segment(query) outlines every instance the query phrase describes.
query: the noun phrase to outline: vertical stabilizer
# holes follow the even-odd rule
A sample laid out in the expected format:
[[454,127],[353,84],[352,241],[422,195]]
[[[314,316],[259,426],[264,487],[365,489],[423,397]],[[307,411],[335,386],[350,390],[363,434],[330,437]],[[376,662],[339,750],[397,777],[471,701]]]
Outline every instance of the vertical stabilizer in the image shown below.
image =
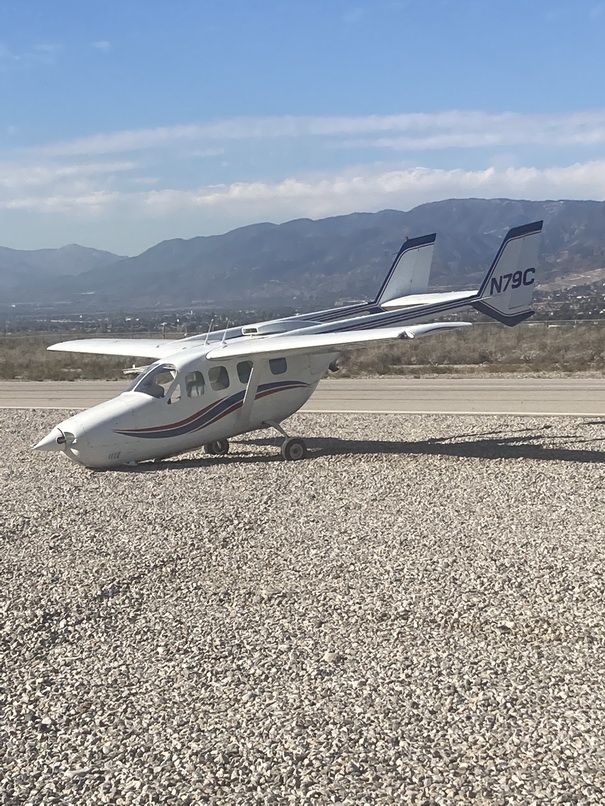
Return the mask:
[[373,304],[378,304],[409,295],[424,293],[428,290],[430,272],[436,233],[424,236],[406,240],[399,251]]
[[533,314],[532,303],[535,287],[539,278],[537,262],[538,248],[543,222],[539,221],[511,229],[506,235],[486,276],[478,292],[478,301],[473,304],[477,310],[509,326],[514,326]]

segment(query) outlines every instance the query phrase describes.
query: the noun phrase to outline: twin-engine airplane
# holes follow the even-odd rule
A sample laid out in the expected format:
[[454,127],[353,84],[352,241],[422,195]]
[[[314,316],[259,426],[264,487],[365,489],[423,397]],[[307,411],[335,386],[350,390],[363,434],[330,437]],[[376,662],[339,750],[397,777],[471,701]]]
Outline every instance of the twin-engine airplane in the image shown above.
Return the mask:
[[106,468],[168,457],[203,446],[210,455],[226,454],[230,437],[271,426],[284,437],[280,452],[285,460],[299,460],[307,455],[304,440],[289,437],[280,425],[309,399],[319,381],[344,348],[365,346],[377,342],[418,337],[472,325],[466,321],[436,322],[426,321],[468,305],[511,327],[532,315],[531,303],[537,278],[537,250],[542,221],[510,229],[478,290],[446,293],[427,293],[435,234],[404,241],[374,301],[217,331],[178,340],[88,339],[53,344],[48,350],[116,355],[154,359],[120,396],[64,420],[34,447],[42,451],[62,451],[70,459],[91,468]]

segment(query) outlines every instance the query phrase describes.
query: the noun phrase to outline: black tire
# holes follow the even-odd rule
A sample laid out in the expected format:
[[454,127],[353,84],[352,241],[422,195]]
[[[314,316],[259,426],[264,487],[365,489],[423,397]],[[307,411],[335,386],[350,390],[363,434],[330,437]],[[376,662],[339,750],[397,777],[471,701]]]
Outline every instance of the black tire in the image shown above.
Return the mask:
[[306,458],[307,454],[307,450],[305,442],[301,439],[297,438],[286,438],[282,444],[281,449],[282,458],[287,461],[297,461]]
[[229,443],[227,439],[222,439],[209,443],[204,446],[204,449],[207,454],[215,456],[224,455],[229,452]]

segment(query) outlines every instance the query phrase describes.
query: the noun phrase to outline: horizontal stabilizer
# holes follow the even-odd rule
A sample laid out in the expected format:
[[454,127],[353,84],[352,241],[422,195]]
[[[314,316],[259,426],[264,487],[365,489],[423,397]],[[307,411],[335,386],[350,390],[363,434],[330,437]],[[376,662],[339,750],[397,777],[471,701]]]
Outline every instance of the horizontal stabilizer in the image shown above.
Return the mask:
[[470,291],[448,292],[440,292],[421,294],[415,294],[387,301],[382,303],[381,307],[387,310],[393,310],[420,305],[427,305],[460,300],[475,297],[477,293],[476,289]]
[[190,348],[192,344],[181,340],[125,339],[114,339],[94,338],[88,339],[74,340],[55,344],[48,347],[48,351],[55,351],[132,357],[159,358],[176,353],[181,350]]

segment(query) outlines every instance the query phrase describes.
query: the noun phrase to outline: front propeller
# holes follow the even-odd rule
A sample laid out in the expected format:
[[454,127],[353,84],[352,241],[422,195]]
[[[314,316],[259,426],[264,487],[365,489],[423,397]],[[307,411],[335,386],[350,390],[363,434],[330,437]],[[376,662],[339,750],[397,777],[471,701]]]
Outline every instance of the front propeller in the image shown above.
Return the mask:
[[55,426],[49,434],[34,446],[34,449],[37,450],[49,452],[62,450],[64,445],[66,444],[66,436],[60,428],[56,427]]

